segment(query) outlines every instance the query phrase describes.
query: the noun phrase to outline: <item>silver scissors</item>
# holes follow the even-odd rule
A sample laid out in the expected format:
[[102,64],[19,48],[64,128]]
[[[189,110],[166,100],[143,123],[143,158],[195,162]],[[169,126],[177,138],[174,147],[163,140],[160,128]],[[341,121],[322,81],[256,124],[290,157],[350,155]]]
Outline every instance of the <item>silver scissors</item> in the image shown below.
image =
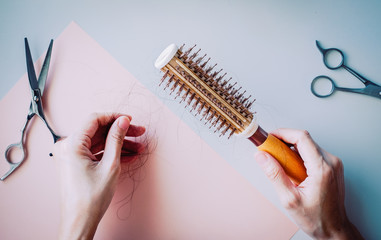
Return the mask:
[[[316,76],[311,83],[311,92],[317,97],[324,98],[330,96],[337,90],[346,92],[350,92],[368,95],[381,99],[381,86],[367,79],[346,65],[344,55],[342,51],[336,48],[330,48],[326,49],[322,48],[318,41],[316,41],[316,45],[319,50],[322,54],[324,63],[326,67],[332,70],[336,70],[342,68],[346,70],[362,82],[366,86],[363,88],[348,88],[338,87],[335,83],[330,77],[324,75]],[[322,93],[318,89],[319,84],[329,85],[328,92],[327,90]],[[332,55],[336,56],[339,60],[334,63],[329,60],[329,56],[333,56]]]
[[[32,95],[32,99],[30,105],[29,110],[26,121],[21,131],[21,139],[19,143],[10,144],[7,148],[5,152],[5,157],[10,166],[10,169],[0,179],[2,182],[4,180],[18,168],[22,164],[25,159],[26,155],[26,150],[24,144],[25,136],[25,132],[28,124],[31,119],[36,115],[44,122],[49,130],[53,136],[54,142],[57,142],[61,137],[56,134],[51,128],[47,122],[44,115],[42,101],[42,97],[49,68],[50,62],[53,43],[53,40],[51,40],[40,74],[38,80],[37,80],[33,62],[28,43],[27,38],[24,38],[25,42],[26,62],[29,81]],[[17,148],[22,150],[21,160],[17,162],[11,160],[11,152]]]

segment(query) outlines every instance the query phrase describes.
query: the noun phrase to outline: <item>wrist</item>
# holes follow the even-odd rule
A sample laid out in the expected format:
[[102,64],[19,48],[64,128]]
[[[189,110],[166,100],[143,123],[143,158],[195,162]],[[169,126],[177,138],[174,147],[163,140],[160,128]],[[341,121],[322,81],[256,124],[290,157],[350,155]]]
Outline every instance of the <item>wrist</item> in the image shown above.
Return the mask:
[[350,219],[346,219],[342,224],[338,224],[327,230],[323,236],[319,234],[315,235],[314,238],[317,239],[332,239],[343,240],[352,239],[356,240],[359,239],[363,239],[363,238],[360,233],[357,229],[349,220]]
[[332,234],[332,238],[330,239],[341,239],[345,240],[349,239],[354,240],[360,239],[364,239],[360,233],[354,225],[348,220],[347,221],[344,227],[340,229],[338,229]]
[[100,218],[96,216],[92,216],[86,212],[78,212],[71,214],[63,214],[61,218],[61,222],[60,226],[59,237],[60,240],[70,240],[74,239],[79,240],[84,240],[93,239],[97,228],[100,221]]

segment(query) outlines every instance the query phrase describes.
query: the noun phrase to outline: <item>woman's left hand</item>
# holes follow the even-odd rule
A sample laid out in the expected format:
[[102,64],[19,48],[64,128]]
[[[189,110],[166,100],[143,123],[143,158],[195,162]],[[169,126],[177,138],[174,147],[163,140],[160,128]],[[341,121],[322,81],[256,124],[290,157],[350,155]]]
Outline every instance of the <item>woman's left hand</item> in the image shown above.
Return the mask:
[[57,160],[60,174],[61,184],[61,214],[60,239],[92,239],[95,233],[97,226],[107,209],[113,197],[121,170],[120,161],[132,161],[140,153],[144,150],[144,145],[140,143],[125,139],[125,137],[137,137],[141,135],[145,132],[145,128],[140,126],[130,125],[131,117],[120,114],[93,114],[81,129],[72,135],[56,143],[54,154],[54,158]]

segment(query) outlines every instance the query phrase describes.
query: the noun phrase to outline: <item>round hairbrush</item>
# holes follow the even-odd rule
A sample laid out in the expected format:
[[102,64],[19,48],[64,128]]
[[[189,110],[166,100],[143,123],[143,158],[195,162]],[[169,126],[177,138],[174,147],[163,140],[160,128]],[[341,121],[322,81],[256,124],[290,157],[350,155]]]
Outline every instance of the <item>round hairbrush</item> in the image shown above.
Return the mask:
[[231,78],[226,79],[226,73],[222,73],[222,69],[215,71],[216,64],[210,64],[206,54],[198,56],[201,49],[194,51],[195,45],[185,51],[183,44],[179,49],[175,44],[171,44],[160,54],[155,63],[155,67],[161,70],[164,74],[159,85],[165,84],[165,88],[171,88],[171,93],[175,92],[175,98],[180,97],[182,102],[186,102],[186,106],[190,106],[190,111],[196,111],[196,115],[200,115],[205,122],[207,124],[222,136],[227,134],[228,138],[234,135],[247,138],[257,146],[259,150],[266,151],[276,158],[291,180],[298,185],[307,177],[306,170],[303,162],[298,153],[293,150],[285,143],[271,134],[269,134],[258,125],[253,114],[250,109],[255,100],[250,100],[251,96],[245,97],[246,91],[242,91],[242,88],[231,82]]

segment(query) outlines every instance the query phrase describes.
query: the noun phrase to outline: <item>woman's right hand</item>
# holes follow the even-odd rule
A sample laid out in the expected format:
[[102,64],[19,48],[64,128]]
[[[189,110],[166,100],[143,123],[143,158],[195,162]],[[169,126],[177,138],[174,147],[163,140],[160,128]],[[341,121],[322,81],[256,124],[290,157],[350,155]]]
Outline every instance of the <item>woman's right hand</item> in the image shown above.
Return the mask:
[[269,179],[273,184],[280,198],[282,204],[302,230],[314,238],[319,239],[363,239],[361,235],[353,224],[349,220],[346,214],[344,202],[345,191],[344,184],[343,165],[341,160],[318,146],[313,140],[307,131],[288,129],[279,129],[272,134],[288,143],[293,144],[304,161],[308,177],[298,186],[293,184],[277,161],[268,153],[260,151],[256,153],[255,157]]

